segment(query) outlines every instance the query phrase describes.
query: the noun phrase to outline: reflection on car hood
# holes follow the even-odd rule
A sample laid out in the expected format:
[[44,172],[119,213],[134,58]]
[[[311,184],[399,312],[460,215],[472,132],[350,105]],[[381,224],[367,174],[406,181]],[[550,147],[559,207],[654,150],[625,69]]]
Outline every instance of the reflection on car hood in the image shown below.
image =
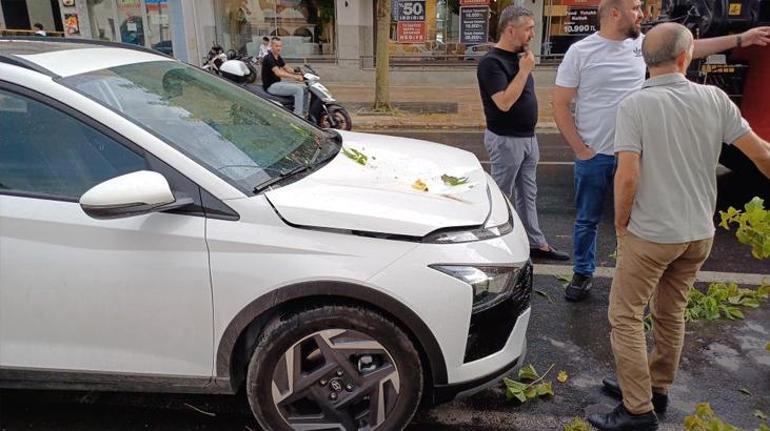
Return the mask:
[[[292,224],[310,227],[330,228],[420,237],[440,228],[482,225],[490,213],[490,202],[487,189],[487,178],[477,158],[470,152],[434,143],[404,138],[346,132],[341,132],[344,150],[323,168],[299,181],[267,192],[267,197],[283,219]],[[447,185],[441,175],[468,179],[461,185]],[[353,159],[354,149],[367,158],[363,164]],[[418,180],[426,187],[416,188]]]

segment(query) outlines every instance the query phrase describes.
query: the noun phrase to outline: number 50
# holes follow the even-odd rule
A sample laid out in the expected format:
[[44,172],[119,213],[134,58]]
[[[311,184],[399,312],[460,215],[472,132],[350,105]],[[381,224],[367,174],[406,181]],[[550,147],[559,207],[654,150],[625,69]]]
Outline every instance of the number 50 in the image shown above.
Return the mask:
[[422,15],[424,11],[423,12],[423,7],[421,3],[404,2],[403,7],[403,15]]

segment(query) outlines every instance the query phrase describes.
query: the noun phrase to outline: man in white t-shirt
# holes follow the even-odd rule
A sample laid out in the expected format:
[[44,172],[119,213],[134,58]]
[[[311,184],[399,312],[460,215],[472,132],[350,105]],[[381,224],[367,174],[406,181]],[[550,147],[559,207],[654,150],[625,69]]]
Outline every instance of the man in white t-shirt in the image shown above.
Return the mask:
[[258,59],[261,60],[270,52],[270,39],[266,36],[265,35],[262,39],[262,43],[260,45],[258,55]]
[[[640,33],[643,14],[640,0],[602,0],[599,8],[600,31],[572,45],[568,50],[558,70],[552,99],[554,119],[562,134],[575,154],[574,181],[575,188],[576,218],[573,236],[573,277],[565,292],[566,300],[577,301],[585,299],[591,288],[595,264],[597,230],[607,194],[611,190],[616,162],[613,147],[617,107],[625,97],[641,88],[645,80],[646,69],[641,48],[644,35]],[[741,34],[695,41],[694,55],[699,58],[736,47],[770,44],[770,27],[758,27]],[[574,99],[576,103],[575,116],[570,113],[570,104]]]

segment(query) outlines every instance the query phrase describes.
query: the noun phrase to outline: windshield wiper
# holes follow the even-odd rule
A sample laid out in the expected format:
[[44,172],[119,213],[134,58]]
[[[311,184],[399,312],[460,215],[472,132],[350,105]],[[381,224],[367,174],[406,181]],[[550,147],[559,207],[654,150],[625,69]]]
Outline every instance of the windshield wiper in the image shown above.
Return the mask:
[[305,171],[312,167],[309,165],[299,165],[291,169],[281,171],[278,176],[269,179],[261,183],[254,187],[253,192],[257,194],[271,186],[284,180],[292,176]]
[[257,194],[271,186],[297,174],[304,172],[312,168],[315,161],[320,153],[320,147],[317,147],[310,161],[304,164],[300,164],[290,169],[282,170],[278,175],[263,182],[254,187],[253,192]]

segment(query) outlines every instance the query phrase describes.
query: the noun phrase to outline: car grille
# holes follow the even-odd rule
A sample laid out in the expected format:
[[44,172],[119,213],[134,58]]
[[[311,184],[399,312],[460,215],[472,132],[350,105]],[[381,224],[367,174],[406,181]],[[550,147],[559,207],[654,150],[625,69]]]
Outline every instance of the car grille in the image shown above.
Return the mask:
[[519,271],[514,282],[510,297],[495,306],[472,315],[466,347],[464,362],[467,363],[490,355],[502,350],[509,338],[519,316],[530,306],[533,284],[533,272],[531,263],[527,262]]

